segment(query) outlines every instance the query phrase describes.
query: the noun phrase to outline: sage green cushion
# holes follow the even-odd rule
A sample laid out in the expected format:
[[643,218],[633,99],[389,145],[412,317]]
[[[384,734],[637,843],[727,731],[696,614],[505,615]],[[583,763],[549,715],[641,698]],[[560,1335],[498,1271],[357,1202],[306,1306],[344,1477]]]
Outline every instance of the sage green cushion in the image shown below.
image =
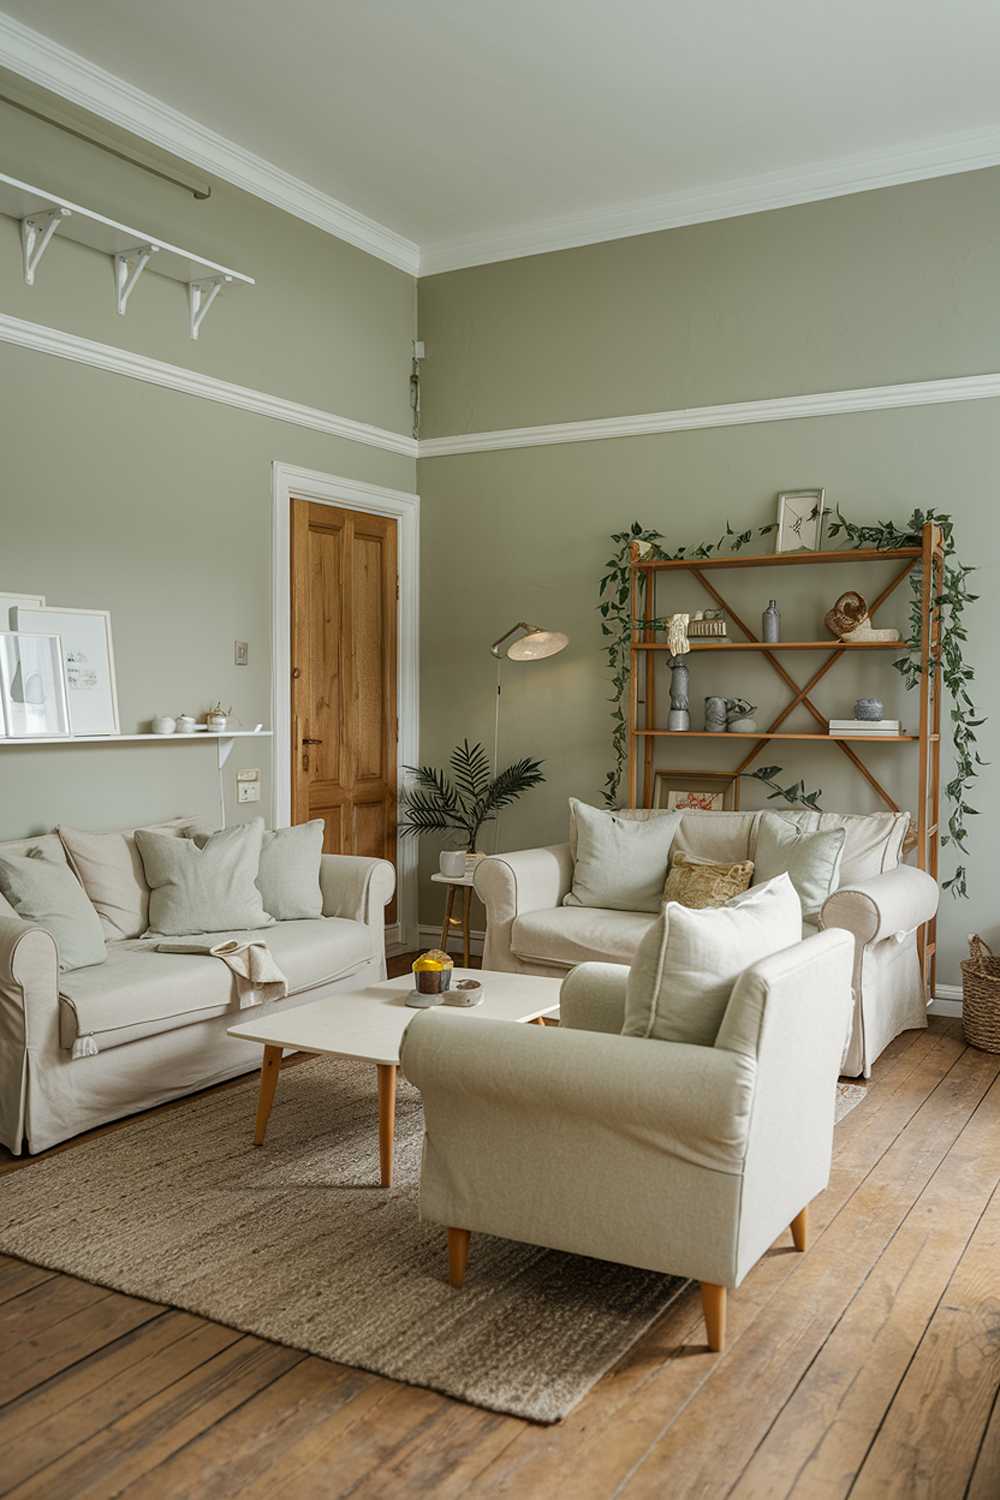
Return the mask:
[[572,889],[563,899],[563,904],[635,912],[658,912],[661,906],[673,838],[683,815],[669,812],[641,821],[592,807],[574,798],[569,802],[576,833],[576,849]]
[[60,969],[66,971],[103,963],[106,957],[106,946],[100,918],[65,860],[53,861],[40,854],[14,855],[0,855],[0,891],[20,919],[41,926],[51,934],[57,945]]
[[737,977],[754,962],[801,941],[802,917],[799,899],[787,874],[749,889],[722,906],[693,909],[668,901],[661,916],[640,943],[628,977],[623,1035],[713,1046]]
[[319,878],[325,823],[322,818],[298,825],[264,832],[257,881],[265,911],[278,921],[320,918],[324,912]]
[[758,824],[755,851],[754,884],[760,884],[787,872],[800,898],[804,921],[814,923],[827,897],[839,886],[839,873],[846,835],[845,827],[808,832],[778,813],[762,813]]
[[274,919],[264,910],[260,891],[256,883],[264,829],[262,818],[198,839],[179,838],[145,829],[136,829],[135,836],[150,891],[149,906],[149,927],[152,932],[175,936],[209,932],[253,930],[271,925]]

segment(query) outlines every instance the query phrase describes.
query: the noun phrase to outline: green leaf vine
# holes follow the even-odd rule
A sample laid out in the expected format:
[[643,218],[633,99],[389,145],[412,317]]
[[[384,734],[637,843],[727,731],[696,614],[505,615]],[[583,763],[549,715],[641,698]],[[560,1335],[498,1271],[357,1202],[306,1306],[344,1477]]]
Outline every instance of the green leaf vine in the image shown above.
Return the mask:
[[[940,624],[940,650],[943,685],[951,700],[950,719],[955,769],[944,790],[948,806],[947,832],[941,845],[953,844],[961,854],[967,854],[967,819],[978,814],[967,798],[984,762],[979,752],[976,732],[986,720],[979,716],[972,696],[974,670],[965,662],[963,649],[966,642],[965,609],[979,597],[969,591],[968,580],[974,568],[957,560],[952,516],[933,510],[915,509],[904,526],[885,520],[861,526],[848,520],[838,508],[826,531],[828,539],[843,537],[852,547],[890,550],[921,545],[923,525],[932,521],[941,528],[944,560],[941,588],[931,599]],[[618,804],[627,758],[628,730],[625,706],[631,667],[631,636],[629,570],[632,543],[642,543],[647,557],[660,560],[697,560],[741,551],[756,537],[764,537],[777,530],[777,522],[738,531],[728,523],[719,539],[667,552],[662,533],[635,522],[610,537],[615,547],[600,581],[598,608],[611,680],[612,765],[605,778],[602,798],[609,808]],[[922,566],[919,562],[910,573],[909,633],[903,654],[893,662],[909,691],[919,684],[923,668],[920,657]],[[765,767],[743,774],[768,786],[768,797],[819,810],[819,791],[808,792],[803,781],[780,787],[781,767]],[[666,620],[652,616],[653,574],[648,574],[640,625],[665,630]],[[968,897],[966,867],[961,862],[942,886],[956,897]]]

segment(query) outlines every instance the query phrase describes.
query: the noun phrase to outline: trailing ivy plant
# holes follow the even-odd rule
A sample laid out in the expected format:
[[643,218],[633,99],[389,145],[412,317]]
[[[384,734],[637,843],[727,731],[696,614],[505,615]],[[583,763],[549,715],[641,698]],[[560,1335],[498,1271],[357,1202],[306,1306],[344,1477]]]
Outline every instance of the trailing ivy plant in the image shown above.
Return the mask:
[[[963,611],[978,598],[967,587],[973,567],[956,560],[953,518],[933,510],[915,510],[903,528],[889,521],[857,526],[838,510],[826,533],[830,540],[841,535],[854,547],[888,550],[921,545],[923,524],[933,522],[941,528],[944,557],[942,586],[931,602],[940,624],[940,648],[943,683],[953,703],[950,712],[955,773],[944,789],[948,803],[948,833],[940,840],[967,854],[967,818],[978,813],[966,798],[983,762],[977,747],[976,731],[986,720],[978,715],[971,693],[975,671],[964,662],[963,647],[967,639]],[[755,536],[764,537],[776,531],[776,523],[737,531],[727,522],[724,534],[717,540],[666,552],[662,534],[634,521],[628,529],[611,535],[616,550],[608,560],[599,587],[599,610],[612,686],[612,766],[606,775],[603,795],[606,806],[617,806],[627,758],[628,730],[625,706],[631,666],[630,565],[632,543],[644,544],[646,558],[661,560],[700,560],[724,553],[740,553]],[[903,654],[893,662],[909,691],[919,683],[923,668],[920,655],[922,567],[919,563],[911,572],[910,630]],[[781,767],[765,767],[743,775],[769,786],[768,797],[819,810],[819,792],[808,792],[802,780],[784,789],[778,782]],[[942,886],[957,897],[967,897],[966,867],[962,863]],[[645,628],[666,629],[666,620],[643,612],[638,624]],[[652,574],[648,574],[644,604],[647,608],[652,598]]]

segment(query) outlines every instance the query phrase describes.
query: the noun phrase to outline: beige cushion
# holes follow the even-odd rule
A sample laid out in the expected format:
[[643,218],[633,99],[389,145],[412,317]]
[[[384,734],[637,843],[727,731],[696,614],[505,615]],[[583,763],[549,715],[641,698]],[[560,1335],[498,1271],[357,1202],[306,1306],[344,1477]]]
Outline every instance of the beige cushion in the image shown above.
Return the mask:
[[679,852],[674,854],[664,891],[664,901],[676,901],[692,910],[713,906],[721,906],[748,888],[754,873],[754,864],[750,861],[717,864],[695,859]]
[[319,876],[323,845],[325,820],[317,819],[300,825],[264,832],[257,881],[265,911],[278,921],[321,917],[324,908]]
[[525,961],[567,967],[590,961],[630,964],[641,939],[657,919],[650,913],[575,907],[557,907],[523,913],[514,920],[511,930],[511,947],[516,956]]
[[100,921],[76,877],[63,859],[51,861],[42,855],[28,854],[0,854],[0,890],[19,918],[44,928],[56,941],[60,970],[71,970],[90,965],[102,965],[105,958],[105,941]]
[[[910,824],[910,814],[887,812],[856,814],[787,810],[779,814],[783,819],[808,832],[844,828],[845,838],[838,877],[839,887],[897,868],[901,860],[903,844]],[[750,857],[755,858],[756,850],[752,847]]]
[[661,903],[673,837],[681,815],[668,813],[650,820],[623,819],[619,814],[592,807],[575,799],[570,799],[577,846],[572,888],[564,898],[564,905],[656,913]]
[[66,855],[57,833],[47,833],[41,835],[20,839],[0,842],[0,856],[11,855],[24,855],[37,850],[40,855],[52,863],[67,863]]
[[271,925],[274,919],[265,912],[256,882],[264,830],[263,819],[259,819],[204,837],[185,839],[138,828],[135,835],[150,892],[149,911],[150,930],[163,935],[182,935],[229,930],[254,930]]
[[[615,810],[615,816],[621,820],[629,822],[649,822],[666,817],[672,819],[677,817],[677,810],[658,808],[620,808]],[[576,861],[578,834],[577,821],[575,813],[575,804],[577,799],[571,798],[569,805],[568,843],[572,860]]]
[[755,852],[755,884],[763,883],[782,873],[788,874],[800,898],[804,919],[816,920],[823,904],[839,883],[839,873],[846,834],[844,826],[808,832],[791,819],[776,813],[763,813],[757,825]]
[[[133,828],[114,832],[96,833],[61,825],[58,831],[59,838],[71,865],[99,916],[108,942],[140,936],[148,929],[149,891]],[[190,834],[201,826],[189,817],[179,817],[168,821],[147,826],[153,831],[176,837]]]
[[767,884],[754,887],[722,907],[691,910],[672,901],[641,943],[629,975],[623,1035],[710,1046],[714,1043],[736,977],[757,960],[799,941],[802,928],[801,905],[788,875],[782,875]]
[[750,812],[705,812],[685,812],[676,835],[672,851],[673,857],[680,853],[715,863],[734,863],[753,858],[751,848],[753,831],[758,814]]
[[[99,969],[79,970],[60,979],[60,1045],[69,1051],[80,1036],[94,1036],[99,1052],[147,1036],[212,1018],[232,1009],[235,1025],[238,1015],[234,976],[222,961],[201,955],[166,955],[155,952],[155,939],[110,945],[107,963]],[[363,924],[340,918],[282,923],[269,929],[263,938],[289,982],[290,997],[343,976],[371,959],[371,933]],[[259,935],[254,930],[241,933],[212,934],[213,939],[234,936],[249,940]],[[80,1059],[80,1069],[87,1067],[87,1058]]]

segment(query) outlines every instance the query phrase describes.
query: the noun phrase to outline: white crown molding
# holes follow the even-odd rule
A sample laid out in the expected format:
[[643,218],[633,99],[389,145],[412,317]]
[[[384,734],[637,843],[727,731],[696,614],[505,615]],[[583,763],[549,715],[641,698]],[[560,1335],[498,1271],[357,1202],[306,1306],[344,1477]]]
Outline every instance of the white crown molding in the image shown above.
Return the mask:
[[417,442],[411,437],[358,421],[156,359],[5,314],[0,314],[0,341],[16,345],[229,406],[411,458],[417,457]]
[[624,238],[682,226],[714,221],[1000,165],[1000,128],[951,134],[906,146],[732,180],[710,187],[696,188],[643,199],[611,209],[603,209],[423,244],[420,258],[420,276]]
[[255,196],[414,276],[419,273],[419,245],[269,162],[35,30],[0,12],[0,64],[37,84]]
[[1000,373],[984,374],[832,392],[801,395],[649,413],[432,438],[419,441],[420,459],[539,446],[626,438],[706,428],[733,426],[1000,397]]

